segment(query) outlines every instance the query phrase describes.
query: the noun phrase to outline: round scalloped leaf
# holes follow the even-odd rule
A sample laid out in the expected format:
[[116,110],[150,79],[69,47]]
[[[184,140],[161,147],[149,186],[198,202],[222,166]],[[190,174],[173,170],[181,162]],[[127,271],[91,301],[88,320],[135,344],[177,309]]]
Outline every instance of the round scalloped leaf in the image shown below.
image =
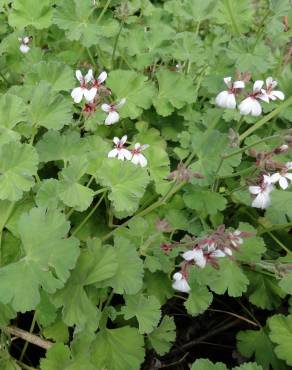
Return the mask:
[[50,0],[43,0],[37,4],[36,4],[35,0],[14,0],[12,3],[12,10],[9,15],[9,24],[13,27],[20,29],[24,28],[30,25],[40,30],[49,27],[51,23],[53,11],[53,8]]
[[0,199],[7,199],[11,201],[18,201],[22,196],[24,191],[30,190],[34,183],[33,176],[37,174],[38,156],[36,151],[31,145],[12,142],[2,146],[0,149]]
[[44,208],[34,208],[28,213],[23,213],[20,218],[18,227],[24,253],[24,257],[17,262],[8,264],[0,269],[0,301],[5,304],[10,303],[13,308],[17,311],[23,312],[34,309],[40,300],[40,293],[39,291],[41,286],[47,292],[52,293],[61,288],[69,276],[69,272],[74,266],[79,254],[78,240],[74,238],[66,238],[70,225],[63,214],[55,210],[47,212]]
[[280,314],[272,316],[268,320],[268,324],[271,331],[270,336],[271,340],[276,344],[275,351],[278,357],[286,361],[288,365],[292,365],[292,354],[291,350],[292,336],[292,315],[285,316]]

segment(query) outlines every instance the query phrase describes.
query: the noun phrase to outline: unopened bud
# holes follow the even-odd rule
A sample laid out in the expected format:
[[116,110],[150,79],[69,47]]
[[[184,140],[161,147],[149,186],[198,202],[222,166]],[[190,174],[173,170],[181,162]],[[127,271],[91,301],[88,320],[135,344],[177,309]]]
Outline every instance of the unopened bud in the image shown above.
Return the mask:
[[281,154],[287,152],[289,150],[289,146],[285,144],[281,145],[281,146],[274,149],[274,154]]

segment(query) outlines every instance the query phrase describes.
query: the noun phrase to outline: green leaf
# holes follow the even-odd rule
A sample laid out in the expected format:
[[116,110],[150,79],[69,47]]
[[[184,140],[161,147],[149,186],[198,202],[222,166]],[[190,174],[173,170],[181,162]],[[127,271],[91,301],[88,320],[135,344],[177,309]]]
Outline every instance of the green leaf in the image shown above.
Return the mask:
[[64,288],[56,293],[53,298],[54,304],[58,307],[62,307],[62,313],[64,322],[69,326],[75,325],[81,330],[85,328],[95,331],[99,317],[99,313],[95,304],[90,298],[86,289],[87,285],[104,282],[114,276],[118,267],[118,262],[114,248],[109,246],[102,247],[98,240],[94,240],[89,243],[89,248],[83,251],[78,259],[77,264]]
[[167,116],[171,114],[175,109],[182,109],[186,104],[195,102],[195,95],[194,88],[192,80],[188,77],[181,73],[172,72],[166,69],[160,69],[156,75],[158,80],[159,88],[158,96],[153,99],[153,105],[155,106],[157,113],[163,116]]
[[219,362],[214,364],[210,361],[207,359],[197,359],[193,365],[192,364],[191,370],[227,370],[226,366],[222,363]]
[[83,185],[78,182],[85,173],[87,169],[87,165],[86,161],[76,159],[71,162],[71,165],[68,167],[63,169],[60,175],[61,179],[58,186],[58,194],[60,198],[66,205],[75,209],[80,212],[84,211],[89,207],[92,202],[94,194],[93,190]]
[[292,315],[285,316],[280,314],[272,316],[268,320],[268,325],[271,331],[270,336],[271,340],[276,344],[275,351],[276,355],[281,359],[285,360],[288,365],[292,365],[292,354],[291,350],[292,336]]
[[30,190],[34,183],[33,176],[37,173],[38,157],[35,149],[31,145],[12,142],[0,147],[0,199],[7,199],[11,201],[18,201],[22,196],[24,191]]
[[268,276],[258,272],[249,271],[247,268],[245,272],[250,282],[247,293],[250,302],[258,307],[271,310],[278,308],[286,294],[279,286],[277,280],[273,277]]
[[72,118],[72,105],[71,101],[66,99],[61,95],[56,93],[48,82],[44,81],[40,81],[35,87],[33,91],[30,104],[28,108],[28,119],[33,126],[42,126],[48,129],[56,130],[60,130],[66,125],[68,125]]
[[142,288],[143,278],[143,263],[134,247],[127,239],[120,237],[115,237],[115,249],[117,256],[118,266],[117,271],[114,277],[107,281],[107,286],[112,286],[115,292],[119,294],[135,294]]
[[195,282],[193,280],[191,283],[191,291],[187,299],[184,304],[185,308],[186,308],[188,313],[193,316],[196,316],[204,312],[211,304],[213,299],[213,295],[212,294],[208,289],[207,287],[201,286]]
[[48,326],[54,322],[57,316],[57,310],[55,306],[52,303],[48,294],[42,290],[40,290],[40,302],[37,306],[35,311],[36,313],[36,317],[38,324],[45,327]]
[[126,320],[136,317],[138,321],[139,327],[139,331],[141,334],[145,333],[150,334],[153,330],[158,324],[161,317],[160,304],[156,297],[152,296],[147,297],[139,294],[135,296],[125,296],[125,300],[126,306],[122,306],[121,312]]
[[41,359],[41,363],[40,366],[41,370],[65,370],[69,364],[70,362],[70,351],[68,347],[62,344],[59,343],[54,345],[46,352],[46,357],[45,359]]
[[161,356],[167,353],[170,349],[172,345],[176,338],[176,328],[175,323],[173,318],[166,315],[162,320],[158,327],[153,330],[148,336],[148,339],[151,345],[155,352]]
[[[197,184],[201,186],[213,184],[215,175],[223,176],[230,175],[233,171],[233,167],[237,167],[241,161],[241,155],[235,155],[221,162],[221,157],[222,155],[231,153],[234,149],[229,148],[229,140],[226,134],[223,134],[216,130],[208,130],[201,132],[196,130],[192,136],[192,148],[198,158],[190,167],[191,171],[197,172],[203,175],[204,179],[193,179],[191,183]],[[220,111],[216,109],[210,117],[211,120],[216,122],[219,118]],[[211,124],[207,120],[206,124]]]
[[[130,117],[132,120],[140,116],[143,110],[150,108],[152,104],[152,100],[156,94],[156,89],[153,83],[144,76],[133,71],[121,70],[117,70],[110,72],[107,82],[108,87],[111,88],[117,99],[126,98],[126,102],[120,112],[122,117]],[[123,81],[123,83],[119,82]]]
[[292,220],[292,193],[288,190],[284,191],[275,189],[271,194],[271,205],[270,207],[272,212],[273,210],[277,211],[281,210],[281,213],[287,215],[290,220]]
[[116,212],[123,212],[123,216],[127,215],[131,215],[139,208],[139,202],[142,197],[149,182],[149,177],[146,169],[136,166],[130,162],[125,162],[115,159],[106,159],[97,174],[97,176],[102,186],[109,187],[110,191],[108,197],[112,203],[113,207]]
[[259,330],[252,330],[240,331],[237,335],[237,347],[240,353],[247,358],[255,357],[256,362],[262,366],[264,370],[268,370],[271,368],[279,370],[283,370],[286,368],[283,362],[277,358],[274,352],[274,345],[272,344],[266,331],[266,329],[261,329]]
[[37,7],[34,0],[15,0],[12,4],[12,10],[9,15],[9,24],[13,27],[20,29],[24,28],[28,26],[32,26],[39,30],[46,28],[48,28],[51,24],[53,9],[49,0],[43,0]]
[[41,79],[42,80],[47,82],[51,85],[52,91],[66,91],[75,87],[75,81],[72,69],[67,65],[63,63],[54,61],[48,62],[42,61],[34,65],[33,65],[31,70],[25,77],[24,86],[27,88],[34,89]]
[[263,370],[262,366],[257,365],[259,364],[253,363],[245,363],[241,365],[234,368],[232,369],[235,370]]
[[105,367],[111,370],[138,370],[144,359],[143,336],[139,334],[137,329],[126,326],[116,329],[106,329],[98,332],[95,340],[93,344],[93,354],[92,358],[94,363],[98,369]]
[[221,195],[217,193],[206,190],[196,190],[193,188],[189,188],[189,190],[184,194],[183,198],[185,203],[188,208],[193,209],[200,213],[208,215],[213,215],[220,211],[224,210],[226,206],[227,202],[225,198]]
[[251,236],[244,238],[244,242],[236,254],[236,259],[241,262],[254,263],[260,261],[263,254],[266,250],[264,240],[260,237],[256,236],[257,231],[252,226],[247,223],[239,223],[238,229],[243,232],[247,232],[251,234]]
[[8,325],[11,319],[15,318],[17,314],[11,307],[10,305],[0,303],[0,328]]
[[42,334],[48,339],[52,340],[56,342],[61,342],[65,343],[69,341],[69,332],[68,328],[62,320],[61,318],[58,318],[54,323],[44,329],[43,328]]
[[92,1],[88,0],[85,0],[81,2],[77,0],[63,0],[56,10],[54,16],[54,22],[60,29],[64,30],[67,38],[72,41],[81,41],[79,42],[87,48],[100,42],[101,37],[111,37],[117,34],[118,30],[118,22],[111,17],[106,15],[101,19],[98,20],[99,16],[93,7]]
[[242,295],[246,290],[249,282],[247,278],[240,267],[238,266],[236,262],[231,260],[227,258],[222,258],[219,262],[219,269],[213,272],[213,277],[209,282],[208,284],[213,291],[218,294],[224,294],[226,291],[230,297],[238,297]]
[[77,132],[73,131],[68,131],[62,134],[62,136],[59,132],[53,131],[49,131],[43,135],[41,139],[36,146],[41,162],[47,162],[51,161],[62,160],[66,162],[70,161],[75,156],[79,157],[86,152],[87,143],[83,140]]
[[0,269],[0,299],[3,304],[10,303],[15,310],[23,312],[34,309],[40,300],[40,295],[39,291],[40,285],[47,292],[52,293],[61,288],[69,276],[69,272],[74,266],[79,253],[78,243],[77,239],[66,237],[70,226],[66,220],[64,215],[55,210],[46,212],[43,208],[34,208],[28,213],[23,213],[19,221],[19,232],[25,256],[17,262],[5,266]]
[[292,273],[291,271],[285,275],[281,280],[279,283],[280,288],[282,288],[284,292],[288,293],[288,294],[292,295]]
[[26,107],[22,99],[14,95],[6,93],[6,94],[2,95],[0,99],[0,145],[13,141],[19,140],[20,136],[17,132],[13,131],[13,128],[19,123],[25,120]]
[[35,198],[37,206],[47,208],[57,208],[57,207],[60,202],[58,193],[59,187],[59,182],[55,179],[47,179],[49,180],[44,180],[42,181]]
[[[153,128],[147,128],[148,124],[145,128],[141,129],[139,134],[135,138],[136,142],[144,143],[150,145],[144,153],[147,158],[148,162],[147,167],[149,171],[151,180],[153,180],[155,184],[157,193],[163,193],[165,182],[168,187],[168,183],[165,179],[169,173],[170,163],[168,155],[166,151],[167,145],[166,141],[160,135],[159,131]],[[138,123],[136,126],[139,129]]]

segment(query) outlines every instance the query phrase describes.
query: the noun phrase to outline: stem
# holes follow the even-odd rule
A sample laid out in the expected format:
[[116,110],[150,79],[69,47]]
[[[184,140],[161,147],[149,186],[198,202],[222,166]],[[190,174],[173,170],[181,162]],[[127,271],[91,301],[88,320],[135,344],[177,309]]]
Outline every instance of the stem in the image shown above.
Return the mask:
[[284,250],[285,250],[287,254],[291,254],[292,252],[277,238],[269,231],[267,232],[270,237]]
[[114,63],[115,55],[118,43],[119,38],[124,25],[124,24],[123,20],[120,24],[120,27],[115,39],[112,55],[111,60],[112,69],[114,67]]
[[229,315],[233,316],[240,319],[241,320],[245,321],[254,326],[258,327],[259,325],[255,322],[248,319],[242,316],[229,311],[217,309],[207,309],[207,311],[216,312],[225,313]]
[[267,228],[257,233],[258,236],[260,236],[266,233],[277,230],[281,230],[292,227],[292,222],[290,222],[286,224],[280,224],[270,227],[272,228]]
[[111,2],[111,0],[108,0],[100,14],[96,22],[96,24],[97,26],[103,17]]
[[225,3],[230,17],[232,28],[236,36],[240,36],[240,30],[238,25],[236,21],[236,16],[234,14],[233,9],[232,0],[226,0]]
[[278,107],[273,111],[268,114],[261,119],[252,126],[241,135],[239,136],[239,140],[240,142],[244,140],[244,139],[264,125],[265,123],[269,121],[276,116],[285,108],[291,105],[292,103],[292,96],[284,102]]
[[3,327],[3,331],[8,334],[15,336],[24,340],[28,342],[46,350],[47,350],[52,347],[53,343],[49,341],[43,339],[38,336],[31,333],[18,328],[14,326],[8,326],[4,328]]
[[104,198],[105,197],[105,193],[106,189],[102,189],[104,193],[96,204],[88,214],[77,227],[72,233],[72,236],[76,235],[77,232],[86,224],[89,219],[93,214],[96,210]]
[[20,365],[22,369],[27,370],[37,370],[37,369],[27,365],[22,362],[18,360],[15,361]]
[[[25,343],[20,356],[19,361],[22,361],[24,357],[26,351],[29,343],[26,339],[25,342]],[[31,334],[33,331],[35,327],[36,321],[36,312],[35,310],[33,317],[29,332]]]

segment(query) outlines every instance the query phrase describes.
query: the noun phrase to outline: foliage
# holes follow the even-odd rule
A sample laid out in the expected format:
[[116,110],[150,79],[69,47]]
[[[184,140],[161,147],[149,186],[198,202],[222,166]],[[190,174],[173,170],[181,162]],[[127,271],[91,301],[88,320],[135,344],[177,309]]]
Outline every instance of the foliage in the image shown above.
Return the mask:
[[[291,265],[292,242],[291,151],[291,33],[292,15],[290,1],[172,0],[95,1],[89,0],[43,0],[36,5],[34,0],[0,1],[0,369],[33,369],[26,347],[11,334],[11,326],[26,330],[50,347],[35,360],[35,370],[136,370],[150,367],[169,367],[170,359],[192,370],[225,370],[238,359],[236,370],[284,370],[292,366]],[[208,345],[210,336],[225,338],[223,315],[235,320],[237,351],[231,350],[228,364],[202,359],[187,342]],[[259,103],[262,116],[243,114],[241,106],[247,96],[254,104]],[[270,77],[278,80],[279,87],[262,86],[262,91],[251,93],[253,82]],[[255,206],[256,192],[251,195],[249,186],[259,186],[268,200],[260,209]],[[225,109],[218,98],[221,92],[227,100],[235,95],[238,109]],[[224,86],[223,78],[229,77],[245,82],[245,89],[232,85]],[[267,185],[269,174],[281,178]]]

